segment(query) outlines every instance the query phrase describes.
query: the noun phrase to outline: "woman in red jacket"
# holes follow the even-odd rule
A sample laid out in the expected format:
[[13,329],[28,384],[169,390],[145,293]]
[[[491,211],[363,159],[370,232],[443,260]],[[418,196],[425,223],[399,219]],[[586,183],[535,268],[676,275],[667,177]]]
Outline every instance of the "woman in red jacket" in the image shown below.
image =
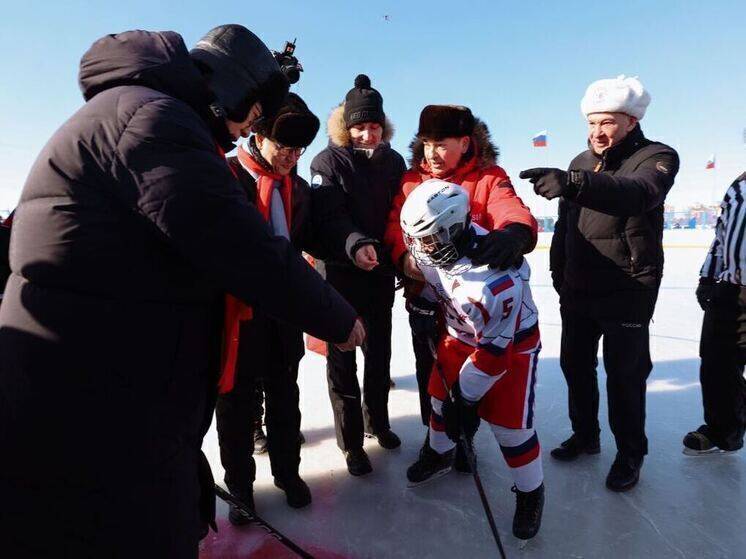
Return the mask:
[[[404,174],[400,191],[393,201],[384,240],[392,252],[392,259],[406,275],[405,288],[406,307],[409,312],[423,425],[428,425],[430,414],[430,399],[426,389],[433,364],[431,345],[438,339],[437,307],[419,295],[423,288],[422,276],[414,260],[405,247],[400,226],[400,213],[407,196],[425,180],[437,178],[461,185],[469,194],[472,221],[489,230],[489,234],[479,238],[468,254],[476,265],[488,264],[493,267],[506,268],[532,250],[536,244],[537,222],[528,209],[516,194],[506,172],[497,165],[498,149],[492,142],[486,124],[474,117],[468,107],[449,105],[428,105],[421,112],[417,134],[411,145],[411,169]],[[456,457],[456,469],[468,472],[468,465],[459,447]]]

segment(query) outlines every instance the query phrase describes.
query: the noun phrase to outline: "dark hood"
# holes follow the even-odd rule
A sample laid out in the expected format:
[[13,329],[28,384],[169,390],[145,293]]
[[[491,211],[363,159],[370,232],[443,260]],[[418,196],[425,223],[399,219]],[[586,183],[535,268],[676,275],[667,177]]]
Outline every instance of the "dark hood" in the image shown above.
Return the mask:
[[136,30],[106,36],[96,41],[80,60],[79,84],[86,102],[105,89],[125,85],[139,85],[151,88],[184,101],[201,113],[205,110],[209,102],[208,90],[199,71],[190,58],[182,37],[177,33],[169,31],[163,32],[152,32]]

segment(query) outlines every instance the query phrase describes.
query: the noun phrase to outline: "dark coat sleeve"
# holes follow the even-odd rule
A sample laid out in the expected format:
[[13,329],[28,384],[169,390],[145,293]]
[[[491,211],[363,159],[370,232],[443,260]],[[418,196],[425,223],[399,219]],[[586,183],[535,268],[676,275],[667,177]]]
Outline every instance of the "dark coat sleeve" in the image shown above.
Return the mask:
[[662,205],[679,169],[679,159],[677,153],[668,147],[655,152],[641,163],[634,172],[623,177],[586,171],[583,183],[574,199],[579,205],[610,215],[624,217],[642,214]]
[[328,149],[318,154],[312,162],[310,168],[312,179],[312,211],[315,231],[319,234],[333,258],[340,260],[349,260],[350,239],[366,237],[355,224],[347,206],[347,197],[339,170],[336,167],[334,154]]
[[256,208],[249,203],[222,156],[218,154],[209,132],[197,115],[189,107],[174,99],[161,99],[143,105],[131,118],[117,146],[118,170],[121,180],[134,186],[137,209],[182,256],[219,287],[271,316],[300,328],[320,338],[333,342],[346,341],[357,315],[351,306],[309,266],[287,240],[273,236]]
[[323,238],[324,230],[314,223],[312,212],[311,186],[302,178],[296,175],[294,184],[293,199],[293,228],[292,238],[294,245],[302,251],[311,255],[316,259],[326,259],[329,255],[327,248],[328,244],[327,240]]

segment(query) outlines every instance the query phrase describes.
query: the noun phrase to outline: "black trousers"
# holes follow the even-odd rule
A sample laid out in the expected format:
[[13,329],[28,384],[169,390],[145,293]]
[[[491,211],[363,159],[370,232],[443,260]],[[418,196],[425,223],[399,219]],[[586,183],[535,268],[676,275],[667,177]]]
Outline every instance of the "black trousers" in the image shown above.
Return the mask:
[[438,342],[437,321],[436,316],[426,317],[410,312],[409,319],[412,337],[412,345],[415,357],[416,377],[419,397],[422,425],[429,426],[431,411],[431,400],[428,390],[429,379],[434,364],[434,360],[431,347],[437,347]]
[[598,364],[597,356],[599,341],[603,335],[603,356],[607,379],[607,393],[610,425],[616,441],[618,452],[630,458],[640,458],[648,453],[648,444],[645,432],[645,413],[646,381],[652,369],[649,348],[649,321],[652,313],[643,315],[632,313],[628,319],[606,319],[582,312],[576,307],[572,309],[562,306],[562,330],[560,364],[568,385],[569,413],[573,432],[586,441],[597,437],[600,431],[598,419],[599,395],[596,369]]
[[272,474],[277,479],[288,479],[298,475],[300,460],[300,428],[299,391],[297,383],[299,360],[288,358],[277,324],[270,319],[255,319],[242,326],[234,389],[230,393],[219,396],[216,408],[216,415],[221,461],[225,471],[225,482],[229,490],[239,496],[252,490],[256,470],[253,453],[257,408],[257,381],[261,382],[265,396],[268,449]]
[[710,440],[720,448],[726,450],[736,450],[742,448],[746,423],[746,381],[743,376],[746,359],[746,288],[726,283],[719,283],[714,288],[711,302],[704,315],[700,346],[701,367],[700,372],[706,430],[706,434]]
[[360,313],[368,335],[362,347],[364,358],[364,369],[362,398],[357,376],[356,352],[342,352],[333,345],[328,343],[327,374],[329,394],[333,410],[337,443],[340,449],[347,450],[363,447],[364,432],[377,433],[390,429],[388,410],[388,398],[390,387],[390,370],[392,315],[391,306],[383,304],[378,308],[369,308]]

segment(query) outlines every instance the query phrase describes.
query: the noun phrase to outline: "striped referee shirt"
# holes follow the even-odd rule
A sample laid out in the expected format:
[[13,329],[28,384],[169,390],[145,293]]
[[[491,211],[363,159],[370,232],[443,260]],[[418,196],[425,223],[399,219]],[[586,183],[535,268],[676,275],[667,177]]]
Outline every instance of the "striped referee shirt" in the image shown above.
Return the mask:
[[742,286],[746,285],[746,278],[743,273],[746,268],[746,204],[743,199],[746,192],[746,172],[731,184],[721,204],[721,214],[717,222],[715,232],[715,238],[708,252],[700,273],[701,277],[719,281],[723,281]]

